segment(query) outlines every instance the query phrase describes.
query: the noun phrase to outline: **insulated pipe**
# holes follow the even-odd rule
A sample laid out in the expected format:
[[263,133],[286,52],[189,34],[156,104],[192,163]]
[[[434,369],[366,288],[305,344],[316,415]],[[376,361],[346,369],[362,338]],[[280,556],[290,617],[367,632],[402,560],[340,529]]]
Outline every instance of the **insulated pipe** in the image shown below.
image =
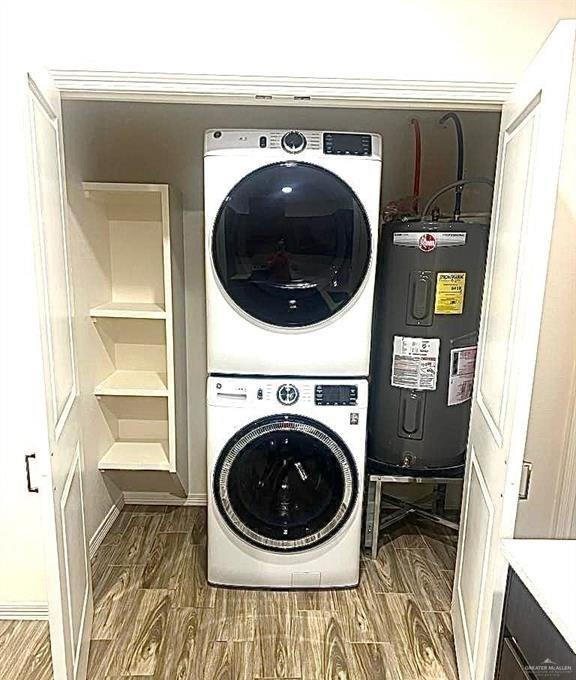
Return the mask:
[[[463,131],[460,119],[457,114],[450,112],[440,118],[439,124],[443,125],[448,119],[452,119],[456,128],[458,150],[457,165],[457,180],[462,180],[464,169],[464,150]],[[462,190],[457,188],[455,197],[454,218],[455,221],[459,219],[461,211]]]
[[463,179],[445,186],[436,192],[427,202],[422,213],[421,218],[424,219],[428,213],[429,210],[434,201],[441,195],[447,191],[454,188],[462,193],[463,186],[474,183],[483,183],[494,187],[494,181],[488,178],[482,177],[477,178]]
[[410,123],[414,126],[415,144],[415,157],[414,172],[413,195],[413,209],[415,213],[418,213],[420,190],[421,168],[421,132],[419,122],[416,118],[412,118]]

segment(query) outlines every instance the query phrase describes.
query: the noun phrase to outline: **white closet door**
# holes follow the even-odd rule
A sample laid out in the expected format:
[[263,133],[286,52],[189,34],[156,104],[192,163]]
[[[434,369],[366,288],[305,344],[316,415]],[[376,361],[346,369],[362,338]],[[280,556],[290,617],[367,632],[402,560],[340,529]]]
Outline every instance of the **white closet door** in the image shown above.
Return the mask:
[[480,353],[472,411],[461,525],[452,609],[457,657],[461,680],[486,680],[493,677],[507,568],[501,549],[501,539],[513,536],[544,294],[551,236],[556,210],[560,162],[566,134],[566,117],[574,59],[576,22],[566,21],[559,24],[541,49],[503,109],[490,241],[480,336]]
[[44,476],[41,488],[45,503],[45,537],[47,548],[47,577],[52,655],[55,680],[72,680],[85,678],[92,617],[92,597],[89,555],[85,531],[82,476],[83,462],[72,311],[73,305],[67,242],[66,196],[59,93],[44,73],[28,79],[28,109],[30,121],[31,201],[34,207],[38,288],[40,297],[42,343],[46,397],[47,440],[45,450],[41,452]]

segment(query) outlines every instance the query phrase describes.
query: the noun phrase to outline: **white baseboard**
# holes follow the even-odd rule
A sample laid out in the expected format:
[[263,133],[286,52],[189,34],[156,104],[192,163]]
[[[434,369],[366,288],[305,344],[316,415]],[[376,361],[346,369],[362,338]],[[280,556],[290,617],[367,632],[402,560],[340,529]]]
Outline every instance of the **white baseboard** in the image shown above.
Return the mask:
[[98,527],[89,541],[89,551],[91,560],[100,546],[111,527],[119,515],[125,503],[123,495],[121,495],[117,502],[111,508]]
[[123,497],[124,503],[130,505],[134,504],[155,505],[173,505],[196,506],[203,506],[207,505],[207,495],[203,493],[199,494],[190,494],[185,497],[180,497],[164,492],[124,492]]
[[48,611],[48,602],[0,602],[0,619],[9,620],[48,620],[49,616]]

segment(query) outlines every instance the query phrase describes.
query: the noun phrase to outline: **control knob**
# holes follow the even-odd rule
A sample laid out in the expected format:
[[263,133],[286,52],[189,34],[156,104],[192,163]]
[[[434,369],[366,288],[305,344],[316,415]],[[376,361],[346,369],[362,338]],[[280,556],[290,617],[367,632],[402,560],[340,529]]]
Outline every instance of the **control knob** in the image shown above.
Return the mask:
[[299,397],[299,392],[295,385],[291,384],[282,384],[277,391],[277,398],[280,403],[284,405],[290,405],[295,404]]
[[306,146],[306,140],[305,136],[301,133],[297,131],[289,131],[283,136],[281,141],[282,147],[285,151],[289,152],[294,154],[303,151]]

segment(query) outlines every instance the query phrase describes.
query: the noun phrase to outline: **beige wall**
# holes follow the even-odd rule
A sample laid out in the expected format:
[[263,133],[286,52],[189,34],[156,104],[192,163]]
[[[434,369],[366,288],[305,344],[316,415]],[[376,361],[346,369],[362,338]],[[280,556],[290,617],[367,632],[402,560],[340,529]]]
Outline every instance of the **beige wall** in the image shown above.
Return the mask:
[[137,3],[102,0],[95,7],[68,0],[56,0],[50,3],[35,3],[31,22],[32,2],[10,3],[26,27],[28,50],[34,47],[49,67],[202,73],[415,79],[514,82],[558,20],[576,16],[575,0],[410,0],[377,2],[360,0],[350,3],[314,2],[294,0],[288,5],[271,4],[268,0],[189,2],[168,0],[160,5],[146,0]]
[[[456,158],[456,139],[453,125],[450,121],[443,127],[437,123],[443,112],[302,107],[242,106],[129,103],[123,102],[67,102],[63,103],[66,125],[78,125],[78,134],[84,137],[82,152],[84,178],[112,181],[167,182],[181,190],[185,211],[203,211],[203,177],[202,158],[204,129],[221,127],[323,129],[380,132],[383,138],[383,165],[382,192],[383,202],[407,196],[412,190],[414,153],[413,129],[409,121],[416,116],[421,123],[423,146],[421,195],[426,198],[443,185],[455,180]],[[493,175],[499,125],[498,113],[460,112],[465,134],[465,176]],[[471,210],[489,210],[489,191],[483,186],[473,186],[465,191],[464,208]],[[448,210],[454,202],[449,195],[440,203]]]
[[109,362],[96,329],[89,315],[89,308],[94,305],[92,296],[110,287],[108,238],[101,238],[107,228],[107,221],[100,206],[85,198],[81,185],[81,179],[84,173],[82,147],[68,142],[80,131],[78,127],[68,124],[65,139],[67,182],[69,207],[68,222],[75,309],[75,329],[79,386],[79,402],[83,432],[84,466],[83,478],[84,486],[86,534],[90,540],[113,505],[119,502],[121,491],[109,476],[101,474],[97,467],[98,461],[114,442],[103,413],[93,393],[94,388],[109,372]]

